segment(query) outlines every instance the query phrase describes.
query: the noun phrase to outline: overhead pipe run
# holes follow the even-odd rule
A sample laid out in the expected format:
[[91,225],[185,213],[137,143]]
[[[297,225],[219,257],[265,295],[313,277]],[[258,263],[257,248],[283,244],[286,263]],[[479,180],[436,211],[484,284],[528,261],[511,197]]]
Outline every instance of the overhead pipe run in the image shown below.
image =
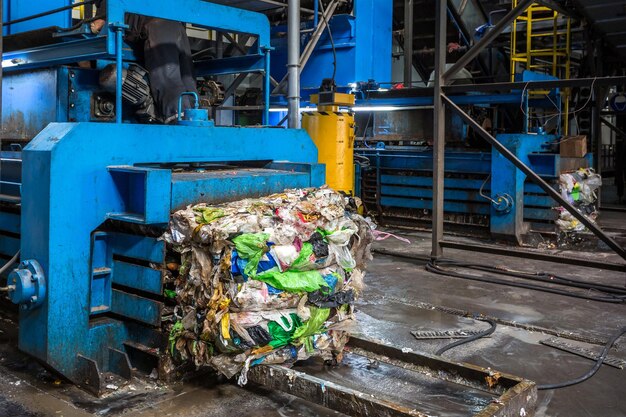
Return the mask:
[[300,0],[289,0],[288,7],[288,97],[288,127],[295,129],[301,128],[300,114],[299,110],[300,106]]

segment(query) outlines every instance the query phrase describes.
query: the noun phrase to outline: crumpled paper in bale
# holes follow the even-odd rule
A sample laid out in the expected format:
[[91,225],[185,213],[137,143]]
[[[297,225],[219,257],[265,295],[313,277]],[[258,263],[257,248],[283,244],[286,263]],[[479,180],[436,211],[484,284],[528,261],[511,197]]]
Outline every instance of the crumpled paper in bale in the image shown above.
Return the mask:
[[373,238],[370,223],[357,213],[358,199],[349,198],[328,188],[290,190],[259,199],[248,199],[216,206],[199,204],[174,213],[163,239],[167,242],[172,266],[179,266],[170,275],[165,292],[176,300],[172,311],[164,320],[164,329],[169,335],[168,353],[174,363],[193,362],[197,367],[210,366],[230,378],[239,373],[239,384],[246,384],[248,368],[260,364],[289,364],[315,356],[328,360],[339,359],[354,321],[353,303],[362,294],[366,263],[371,259],[370,248]]

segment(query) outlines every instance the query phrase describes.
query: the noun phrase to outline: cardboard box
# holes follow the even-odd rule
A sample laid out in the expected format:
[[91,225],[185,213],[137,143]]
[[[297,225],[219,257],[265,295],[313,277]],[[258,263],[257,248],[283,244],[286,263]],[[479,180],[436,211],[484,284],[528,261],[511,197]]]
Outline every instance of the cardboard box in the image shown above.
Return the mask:
[[578,158],[560,157],[560,173],[562,174],[576,171],[581,168],[589,168],[589,161],[585,158]]
[[562,139],[560,145],[560,156],[570,158],[580,158],[584,157],[587,153],[587,136],[569,136]]

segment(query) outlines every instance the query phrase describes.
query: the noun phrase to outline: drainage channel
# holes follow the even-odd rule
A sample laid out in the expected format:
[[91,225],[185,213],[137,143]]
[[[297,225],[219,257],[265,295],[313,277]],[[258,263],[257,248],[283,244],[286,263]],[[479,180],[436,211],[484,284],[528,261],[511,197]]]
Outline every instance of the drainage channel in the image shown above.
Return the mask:
[[434,355],[419,353],[359,337],[353,337],[343,353],[343,360],[340,365],[332,367],[325,366],[321,361],[310,360],[290,368],[277,365],[261,365],[251,369],[248,376],[249,380],[275,390],[282,391],[350,416],[390,417],[411,416],[426,417],[434,415],[447,417],[472,415],[476,417],[533,416],[537,395],[535,383],[515,376],[468,364],[450,361]]

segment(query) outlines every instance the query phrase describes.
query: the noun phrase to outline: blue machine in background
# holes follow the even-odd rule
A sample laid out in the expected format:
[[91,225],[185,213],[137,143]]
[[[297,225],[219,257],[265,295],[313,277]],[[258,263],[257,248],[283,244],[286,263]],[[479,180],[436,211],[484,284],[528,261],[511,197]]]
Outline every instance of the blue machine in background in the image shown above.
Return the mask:
[[[429,91],[422,95],[420,89],[385,91],[376,90],[359,93],[361,100],[357,101],[366,115],[368,108],[375,109],[367,118],[362,133],[363,137],[355,153],[368,163],[357,171],[357,189],[366,206],[383,223],[389,225],[403,225],[429,224],[432,207],[432,186],[433,154],[428,142],[432,142],[432,96]],[[558,214],[553,208],[559,205],[534,183],[526,182],[526,176],[498,152],[468,143],[468,129],[458,117],[447,118],[445,165],[445,191],[444,212],[449,225],[455,225],[457,230],[470,227],[474,233],[482,229],[486,232],[480,234],[522,243],[531,226],[538,232],[553,232]],[[536,132],[529,132],[528,116],[519,121],[519,134],[498,134],[496,138],[532,169],[557,188],[559,175],[565,169],[593,166],[592,155],[568,161],[563,160],[557,151],[560,134],[545,134],[541,128]],[[512,106],[518,114],[522,107],[526,116],[530,109],[554,109],[554,103],[560,103],[559,90],[554,90],[542,98],[529,98],[528,91],[514,91],[508,94],[469,94],[448,96],[456,104],[484,111],[502,106]],[[525,71],[524,81],[546,78],[541,75]],[[549,115],[547,119],[557,119]]]
[[[132,124],[132,113],[122,113],[120,77],[116,93],[108,97],[98,84],[100,69],[113,61],[121,69],[134,59],[130,49],[121,42],[121,28],[126,12],[178,20],[202,27],[254,34],[257,43],[248,55],[196,63],[199,74],[261,72],[269,81],[269,23],[263,15],[196,0],[179,0],[175,8],[166,0],[148,2],[123,0],[109,2],[107,29],[99,36],[84,35],[62,42],[3,54],[3,141],[0,206],[0,255],[7,260],[20,251],[22,260],[7,278],[11,299],[20,306],[19,347],[83,387],[101,394],[106,374],[130,379],[133,367],[149,371],[157,366],[165,342],[159,328],[164,301],[165,246],[158,238],[168,224],[170,212],[198,202],[217,203],[279,192],[287,188],[319,186],[325,182],[325,168],[318,163],[318,151],[305,131],[261,128],[211,127],[201,110],[193,110],[176,126]],[[95,69],[78,67],[76,61],[99,60]]]
[[[352,14],[335,14],[329,22],[335,48],[337,65],[335,81],[339,92],[350,92],[357,82],[372,80],[383,82],[391,81],[391,74],[393,1],[355,0]],[[308,102],[311,94],[317,93],[323,80],[333,76],[333,47],[327,30],[325,30],[309,60],[302,70],[300,83],[302,100]],[[283,78],[287,72],[287,50],[286,25],[272,27],[272,45],[276,51],[272,55],[271,74],[277,79]],[[302,23],[303,36],[301,38],[302,51],[309,41],[319,20],[311,20]]]

